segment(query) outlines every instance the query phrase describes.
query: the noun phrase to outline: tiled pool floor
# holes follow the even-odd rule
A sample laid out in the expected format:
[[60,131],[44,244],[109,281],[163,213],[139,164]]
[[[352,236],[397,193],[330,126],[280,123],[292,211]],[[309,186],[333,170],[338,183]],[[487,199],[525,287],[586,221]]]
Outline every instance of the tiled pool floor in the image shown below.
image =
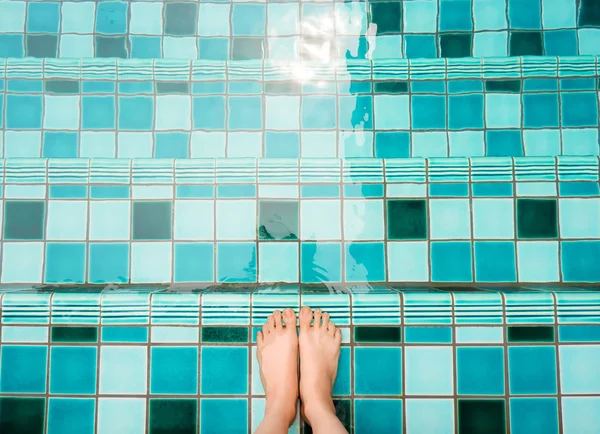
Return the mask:
[[[327,310],[342,331],[343,340],[339,368],[334,390],[337,412],[350,433],[430,433],[487,434],[494,433],[565,434],[596,433],[599,425],[600,383],[595,375],[600,357],[600,292],[573,288],[553,291],[542,289],[449,291],[441,289],[358,289],[331,292],[289,288],[267,288],[249,293],[128,293],[8,292],[3,294],[0,367],[0,427],[3,433],[37,434],[190,433],[245,433],[255,428],[262,419],[265,401],[257,371],[255,335],[272,309],[309,305]],[[311,432],[297,419],[289,432]]]

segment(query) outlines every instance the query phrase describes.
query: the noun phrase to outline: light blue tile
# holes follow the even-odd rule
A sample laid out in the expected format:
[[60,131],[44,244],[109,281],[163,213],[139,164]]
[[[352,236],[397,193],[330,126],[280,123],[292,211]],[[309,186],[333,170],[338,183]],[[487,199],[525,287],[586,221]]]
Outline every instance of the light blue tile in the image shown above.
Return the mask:
[[489,128],[502,128],[521,127],[522,108],[521,95],[517,94],[497,94],[486,94],[486,126]]
[[412,138],[411,157],[448,157],[448,141],[446,132],[441,132],[435,131],[433,132],[412,132]]
[[403,28],[406,33],[435,33],[437,30],[438,3],[424,0],[417,0],[403,3]]
[[514,204],[513,199],[473,199],[473,234],[475,238],[496,239],[514,239]]
[[345,200],[343,204],[344,218],[344,235],[346,240],[376,240],[383,239],[383,225],[384,221],[383,214],[383,200]]
[[112,434],[116,432],[121,432],[131,434],[142,434],[145,432],[146,412],[146,398],[98,398],[98,434]]
[[519,241],[517,244],[517,265],[519,272],[519,281],[524,282],[555,282],[559,280],[558,249],[558,243],[551,241]]
[[454,401],[451,399],[406,399],[406,426],[407,434],[426,434],[430,433],[443,434],[454,434],[454,428],[455,424],[454,417]]
[[469,200],[465,199],[433,199],[429,201],[430,231],[432,239],[469,239],[471,236],[470,215],[471,215]]
[[130,240],[130,234],[131,206],[129,201],[100,201],[98,202],[91,202],[89,206],[90,221],[89,226],[89,236],[90,240]]
[[3,33],[19,33],[24,32],[26,9],[26,2],[22,1],[16,1],[12,2],[8,2],[0,4],[0,31]]
[[257,230],[256,219],[256,201],[252,200],[237,200],[233,201],[223,200],[216,201],[216,236],[218,240],[252,240],[256,239]]
[[[489,31],[487,32],[475,32],[473,40],[473,57],[506,57],[508,54],[508,31]],[[474,2],[481,4],[485,2]]]
[[405,347],[405,358],[406,394],[415,395],[452,395],[454,392],[453,381],[454,364],[452,358],[452,349],[448,347]]
[[600,199],[592,198],[584,199],[560,199],[559,205],[560,221],[560,229],[561,237],[566,238],[600,238],[600,226],[598,223],[600,220]]
[[129,32],[132,34],[158,35],[162,35],[163,29],[163,4],[159,3],[130,3],[131,12],[130,10]]
[[583,434],[581,433],[591,434],[595,432],[600,424],[600,397],[564,397],[562,400],[562,408],[563,430],[563,434]]
[[600,361],[600,346],[596,345],[574,345],[570,346],[559,346],[561,392],[567,394],[593,394],[600,393],[600,378],[594,374]]
[[409,99],[408,95],[376,95],[374,99],[375,123],[375,127],[380,130],[391,129],[410,129],[409,103]]
[[296,242],[264,242],[259,244],[259,282],[299,282],[299,244]]
[[[302,202],[300,221],[300,240],[339,240],[341,237],[341,205],[339,200],[306,200]],[[329,216],[325,220],[319,217],[323,215]]]
[[176,200],[174,210],[174,238],[177,240],[212,240],[214,237],[214,201],[210,200]]
[[170,95],[166,96],[156,96],[155,130],[161,130],[180,129],[187,130],[191,130],[191,101],[190,97],[181,95]]
[[44,117],[43,122],[44,128],[53,129],[78,130],[80,121],[80,96],[57,96],[45,95],[44,100]]
[[30,243],[16,242],[14,243],[4,242],[2,248],[2,276],[1,274],[2,283],[42,283],[42,270],[44,247],[43,243],[32,242]]
[[131,244],[131,283],[142,283],[171,282],[172,256],[171,248],[171,243],[167,242],[136,242]]
[[60,201],[52,200],[48,202],[48,210],[46,236],[46,240],[85,240],[87,229],[87,203],[84,201]]
[[99,394],[119,394],[123,395],[134,394],[147,394],[147,388],[148,352],[146,346],[115,346],[103,345],[100,350],[99,373],[100,378],[99,385]]
[[456,327],[456,343],[503,343],[503,327]]
[[256,246],[255,242],[241,243],[229,242],[231,243],[217,243],[217,280],[220,282],[257,282],[257,257]]
[[115,343],[148,343],[148,327],[139,327],[125,326],[121,327],[117,326],[109,326],[107,327],[102,327],[102,334],[101,338],[102,342]]
[[1,332],[1,339],[3,343],[18,343],[22,342],[35,343],[48,343],[48,327],[37,327],[13,326],[3,325]]

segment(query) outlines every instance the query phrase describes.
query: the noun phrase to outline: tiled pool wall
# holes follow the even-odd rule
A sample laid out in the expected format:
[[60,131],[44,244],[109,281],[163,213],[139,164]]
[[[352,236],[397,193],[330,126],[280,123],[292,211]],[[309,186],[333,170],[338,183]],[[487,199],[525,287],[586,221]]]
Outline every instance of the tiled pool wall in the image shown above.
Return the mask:
[[304,283],[425,282],[465,283],[600,282],[600,216],[599,157],[530,157],[518,158],[299,160],[251,159],[189,160],[140,159],[0,160],[3,171],[2,259],[1,284],[213,283],[300,282]]
[[407,0],[394,2],[381,1],[371,2],[260,2],[127,2],[117,1],[87,2],[5,1],[0,4],[0,57],[85,58],[89,57],[138,58],[164,58],[226,60],[276,59],[281,60],[329,60],[333,58],[379,58],[498,57],[530,55],[572,56],[600,53],[600,14],[596,0],[470,0],[454,1]]
[[[263,416],[265,401],[256,363],[256,332],[273,309],[309,305],[327,310],[342,332],[341,358],[333,393],[338,414],[351,434],[379,432],[393,433],[484,434],[509,432],[516,434],[572,434],[595,433],[600,423],[600,382],[596,374],[600,352],[600,292],[578,288],[546,288],[524,287],[503,290],[472,288],[467,291],[426,288],[358,287],[330,292],[298,287],[265,287],[259,291],[171,293],[159,288],[147,288],[141,292],[106,291],[101,293],[40,292],[24,290],[0,294],[0,427],[3,433],[35,434],[190,433],[246,433],[256,428]],[[311,432],[297,418],[289,433]]]
[[[599,155],[599,111],[600,79],[597,56],[501,58],[349,60],[324,64],[316,62],[167,60],[121,59],[0,59],[0,156],[7,158],[264,158],[365,158]],[[73,4],[88,7],[92,3]]]

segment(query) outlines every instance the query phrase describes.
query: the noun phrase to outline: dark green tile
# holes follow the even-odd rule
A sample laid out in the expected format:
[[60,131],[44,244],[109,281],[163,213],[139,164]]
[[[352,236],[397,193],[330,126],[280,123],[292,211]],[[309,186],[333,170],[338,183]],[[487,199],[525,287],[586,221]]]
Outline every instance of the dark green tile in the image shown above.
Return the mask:
[[211,343],[244,343],[248,342],[248,327],[202,327],[202,342]]
[[458,434],[506,434],[506,402],[502,399],[458,399]]
[[45,201],[18,201],[6,200],[4,207],[4,240],[40,240],[44,239]]
[[546,238],[557,238],[558,234],[557,221],[557,199],[517,199],[517,232],[518,238],[533,238],[537,239]]
[[521,80],[485,80],[485,90],[488,92],[517,93],[521,93],[522,84]]
[[408,93],[408,82],[404,81],[395,81],[389,80],[391,81],[380,81],[374,83],[374,89],[375,93],[382,93],[397,94]]
[[196,434],[198,429],[197,424],[197,419],[198,403],[197,399],[150,399],[149,404],[149,425],[148,430],[149,434]]
[[190,84],[187,82],[156,82],[156,90],[158,94],[190,94]]
[[80,94],[80,82],[73,80],[45,80],[45,91],[49,93],[60,94]]
[[57,57],[58,35],[35,35],[29,34],[26,38],[26,56],[29,57],[43,58],[44,57],[53,58]]
[[44,432],[45,420],[45,398],[28,398],[6,397],[0,397],[0,433],[13,434],[41,434]]
[[128,58],[126,36],[105,36],[95,35],[95,57],[103,57]]
[[85,343],[94,343],[98,341],[98,327],[89,327],[79,326],[75,327],[69,326],[53,326],[51,329],[51,341],[57,343],[72,343],[76,342]]
[[262,240],[294,240],[298,239],[299,213],[298,201],[273,201],[261,200],[259,203],[259,218],[258,237]]
[[299,94],[301,90],[300,84],[298,82],[290,81],[269,81],[265,83],[265,93],[270,94]]
[[423,240],[427,238],[427,216],[426,201],[421,199],[415,200],[395,200],[387,200],[387,211],[388,239],[393,240]]
[[579,25],[585,27],[600,27],[600,1],[596,0],[580,0],[579,17]]
[[241,37],[234,37],[233,40],[231,60],[253,60],[264,58],[263,38]]
[[518,56],[531,55],[542,56],[544,52],[543,48],[542,35],[542,31],[512,31],[510,35],[510,56]]
[[555,335],[553,326],[508,326],[507,337],[508,342],[554,342],[554,337]]
[[354,341],[360,343],[401,343],[401,327],[385,326],[354,326]]
[[[348,432],[348,433],[352,433],[352,421],[351,400],[347,399],[333,399],[334,403],[336,414],[338,418],[342,423]],[[312,428],[304,422],[303,434],[312,434],[313,432]]]
[[172,203],[169,201],[133,201],[133,240],[167,240],[171,239],[172,223]]
[[198,10],[198,6],[196,2],[178,3],[170,3],[166,2],[164,12],[165,18],[164,31],[166,35],[183,36],[195,36],[196,34]]
[[464,33],[460,34],[440,34],[440,43],[441,57],[448,58],[470,57],[472,54],[472,33]]
[[370,4],[370,22],[371,22],[377,25],[377,35],[386,34],[396,34],[401,32],[402,14],[402,2],[378,2]]

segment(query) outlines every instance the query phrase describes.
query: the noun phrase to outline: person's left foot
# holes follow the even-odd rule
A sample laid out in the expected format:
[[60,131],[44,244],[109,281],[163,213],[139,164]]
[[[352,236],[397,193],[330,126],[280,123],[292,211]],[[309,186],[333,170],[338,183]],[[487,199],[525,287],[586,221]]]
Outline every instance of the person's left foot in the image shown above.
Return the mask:
[[[273,411],[288,419],[291,426],[296,414],[296,408],[298,397],[298,338],[296,330],[296,316],[292,309],[284,309],[283,316],[279,310],[269,316],[261,331],[257,335],[257,355],[260,368],[260,376],[265,391],[266,401],[265,414]],[[285,326],[281,323],[283,318]]]

